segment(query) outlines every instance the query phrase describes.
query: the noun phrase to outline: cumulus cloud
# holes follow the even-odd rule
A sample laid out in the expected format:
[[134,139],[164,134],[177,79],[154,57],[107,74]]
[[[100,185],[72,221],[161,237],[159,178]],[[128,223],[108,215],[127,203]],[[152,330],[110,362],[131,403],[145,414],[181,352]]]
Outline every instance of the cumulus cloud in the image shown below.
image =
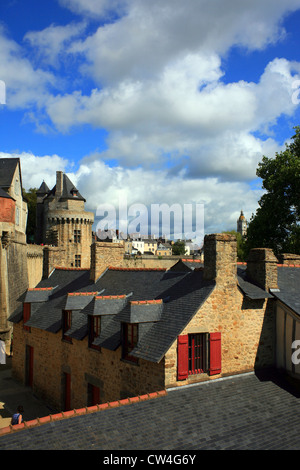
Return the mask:
[[69,163],[66,159],[56,155],[48,155],[38,156],[28,152],[14,153],[0,152],[0,158],[20,158],[21,165],[22,181],[23,186],[27,191],[30,188],[39,188],[44,179],[51,190],[56,183],[56,171],[66,171]]
[[45,64],[57,67],[59,66],[59,60],[61,55],[65,56],[65,50],[73,39],[83,33],[86,27],[86,22],[81,22],[79,23],[73,23],[62,26],[53,24],[41,31],[30,31],[25,35],[24,40],[29,42],[34,49],[34,61],[38,63],[42,61]]
[[[129,203],[138,202],[145,204],[204,202],[207,231],[234,228],[241,208],[249,219],[262,193],[250,189],[249,182],[254,179],[257,166],[263,154],[272,155],[280,148],[275,138],[262,139],[259,134],[267,131],[281,115],[292,116],[298,106],[292,101],[293,83],[300,77],[300,64],[276,57],[261,71],[259,80],[252,82],[244,80],[228,83],[223,68],[223,61],[235,45],[247,51],[260,50],[286,37],[281,22],[288,13],[300,8],[300,0],[288,0],[281,2],[253,0],[249,2],[238,0],[195,1],[169,0],[59,0],[60,4],[78,14],[77,22],[66,25],[51,25],[42,31],[29,31],[22,46],[9,39],[0,28],[0,76],[7,85],[10,108],[27,107],[32,122],[45,132],[52,124],[58,133],[65,133],[86,125],[107,130],[107,150],[86,155],[76,172],[69,175],[88,201],[89,209],[96,210],[98,204],[110,201],[117,205],[119,197],[126,194]],[[21,153],[24,182],[39,186],[44,178],[49,186],[53,185],[57,168],[66,171],[68,161],[56,155],[40,157]],[[72,65],[72,85],[64,90],[62,83],[65,78],[63,71],[69,60]],[[88,87],[79,87],[79,78],[89,83]],[[32,167],[39,168],[36,176],[29,172]],[[47,118],[44,123],[39,119],[42,115]]]
[[56,78],[51,72],[38,68],[34,67],[28,58],[24,57],[24,53],[21,47],[13,40],[7,37],[3,28],[0,24],[0,77],[6,83],[7,102],[7,106],[12,109],[19,108],[25,108],[34,105],[43,106],[50,87],[54,86],[56,82]]

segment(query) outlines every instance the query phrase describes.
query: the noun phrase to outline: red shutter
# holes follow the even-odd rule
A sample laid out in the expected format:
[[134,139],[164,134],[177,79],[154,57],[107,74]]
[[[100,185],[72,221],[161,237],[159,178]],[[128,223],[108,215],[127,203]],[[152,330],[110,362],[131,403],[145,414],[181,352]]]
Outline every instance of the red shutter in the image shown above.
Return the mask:
[[220,331],[215,333],[210,333],[210,375],[215,375],[221,373],[221,335]]
[[188,335],[181,335],[183,336],[178,336],[177,358],[178,380],[183,380],[187,378],[188,376]]

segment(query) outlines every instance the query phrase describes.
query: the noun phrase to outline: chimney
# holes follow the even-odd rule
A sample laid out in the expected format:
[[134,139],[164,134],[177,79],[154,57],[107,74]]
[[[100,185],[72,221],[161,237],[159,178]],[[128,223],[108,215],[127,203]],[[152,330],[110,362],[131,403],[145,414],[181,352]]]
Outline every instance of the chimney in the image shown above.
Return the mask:
[[60,197],[62,196],[63,188],[63,172],[61,171],[56,171],[56,196]]
[[117,267],[121,267],[123,264],[125,249],[124,243],[98,242],[94,242],[91,246],[91,257],[90,280],[96,282],[100,275],[110,266]]
[[255,284],[268,292],[270,288],[271,289],[278,289],[277,278],[277,265],[278,261],[273,252],[272,249],[266,248],[255,248],[250,251],[249,256],[247,262],[247,278]]
[[204,241],[204,279],[209,280],[215,280],[219,286],[222,286],[228,288],[236,286],[237,282],[237,245],[236,236],[229,234],[211,234],[205,236]]

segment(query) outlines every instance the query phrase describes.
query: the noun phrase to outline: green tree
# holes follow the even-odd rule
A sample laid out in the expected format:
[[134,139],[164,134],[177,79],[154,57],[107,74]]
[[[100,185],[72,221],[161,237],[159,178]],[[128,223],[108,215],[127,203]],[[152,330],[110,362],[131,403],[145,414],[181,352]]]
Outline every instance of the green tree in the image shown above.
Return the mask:
[[180,240],[177,240],[172,246],[172,254],[175,255],[184,255],[186,250],[185,247],[185,242]]
[[33,243],[34,241],[34,237],[36,226],[36,218],[37,192],[37,188],[31,188],[27,192],[24,188],[23,191],[23,196],[27,203],[28,207],[28,214],[26,232],[27,237],[27,241]]
[[294,128],[296,132],[292,139],[291,143],[287,144],[285,150],[275,154],[275,158],[268,158],[264,156],[258,166],[256,174],[262,179],[262,186],[266,191],[259,201],[259,207],[254,215],[252,215],[247,232],[247,250],[256,247],[268,247],[273,249],[276,254],[286,252],[300,254],[300,126]]

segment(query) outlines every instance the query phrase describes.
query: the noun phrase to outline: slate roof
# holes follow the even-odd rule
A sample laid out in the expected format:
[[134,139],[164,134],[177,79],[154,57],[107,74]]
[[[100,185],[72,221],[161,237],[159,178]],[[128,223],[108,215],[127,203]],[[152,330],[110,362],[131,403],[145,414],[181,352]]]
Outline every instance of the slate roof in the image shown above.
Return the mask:
[[0,187],[0,198],[5,198],[14,200],[14,198],[13,198],[4,190]]
[[[60,198],[61,199],[75,199],[74,194],[74,190],[77,194],[76,199],[81,200],[85,202],[86,201],[72,182],[66,174],[63,174],[63,185],[62,194]],[[54,196],[55,196],[56,190],[56,184],[51,190],[46,197],[47,198]]]
[[[72,328],[65,334],[77,339],[82,339],[86,336],[88,315],[95,313],[95,309],[103,314],[101,318],[101,334],[94,343],[104,347],[114,350],[121,344],[121,323],[125,320],[132,301],[157,300],[162,299],[162,303],[152,304],[152,312],[146,327],[142,328],[137,347],[131,352],[133,356],[143,358],[153,362],[159,362],[171,345],[175,338],[179,335],[198,309],[215,287],[214,281],[203,281],[203,272],[174,273],[161,270],[120,270],[108,269],[95,284],[89,280],[89,270],[76,270],[56,269],[48,279],[43,280],[39,283],[38,288],[55,287],[47,302],[42,302],[40,307],[35,309],[26,325],[55,333],[62,329],[62,310],[72,305]],[[139,304],[133,304],[141,312],[136,312],[144,322],[145,305]],[[20,311],[16,310],[10,318],[12,322],[20,322]],[[70,292],[93,293],[93,295],[81,295],[69,296]],[[105,296],[123,296],[127,297],[104,299]],[[97,297],[96,293],[102,293],[102,299]],[[109,302],[111,311],[107,310]]]
[[7,188],[11,186],[12,181],[14,173],[15,173],[16,167],[19,163],[19,158],[4,158],[0,159],[0,187],[2,187]]
[[[33,327],[56,333],[62,328],[62,310],[72,310],[72,326],[66,335],[81,341],[88,333],[88,315],[101,315],[101,334],[94,340],[95,345],[115,351],[120,346],[122,322],[139,322],[138,343],[131,353],[135,357],[158,363],[214,289],[216,281],[206,281],[203,277],[203,269],[193,269],[181,262],[174,270],[124,269],[111,268],[106,270],[96,283],[91,282],[89,270],[75,269],[55,269],[51,276],[38,284],[37,288],[27,292],[23,300],[34,302],[30,319],[26,322],[26,326]],[[300,268],[278,267],[278,277],[279,291],[269,293],[249,282],[246,277],[246,266],[238,264],[237,271],[238,285],[246,297],[255,300],[276,297],[300,315]],[[19,322],[22,318],[22,312],[19,307],[8,320],[12,322]],[[185,270],[180,270],[180,265]],[[50,287],[54,290],[46,290]]]
[[[245,296],[252,300],[256,300],[268,298],[272,298],[272,295],[254,284],[248,281],[246,275],[246,265],[237,265],[237,275],[238,285],[241,290]],[[204,264],[199,261],[201,260],[185,259],[180,259],[175,265],[170,268],[170,271],[184,272],[196,270],[203,270]]]
[[297,314],[300,315],[300,267],[290,267],[278,266],[278,282],[279,292],[276,291],[272,292],[274,296],[290,308]]
[[39,194],[43,194],[45,195],[50,192],[50,190],[46,183],[45,184],[44,180],[37,191],[38,196]]

